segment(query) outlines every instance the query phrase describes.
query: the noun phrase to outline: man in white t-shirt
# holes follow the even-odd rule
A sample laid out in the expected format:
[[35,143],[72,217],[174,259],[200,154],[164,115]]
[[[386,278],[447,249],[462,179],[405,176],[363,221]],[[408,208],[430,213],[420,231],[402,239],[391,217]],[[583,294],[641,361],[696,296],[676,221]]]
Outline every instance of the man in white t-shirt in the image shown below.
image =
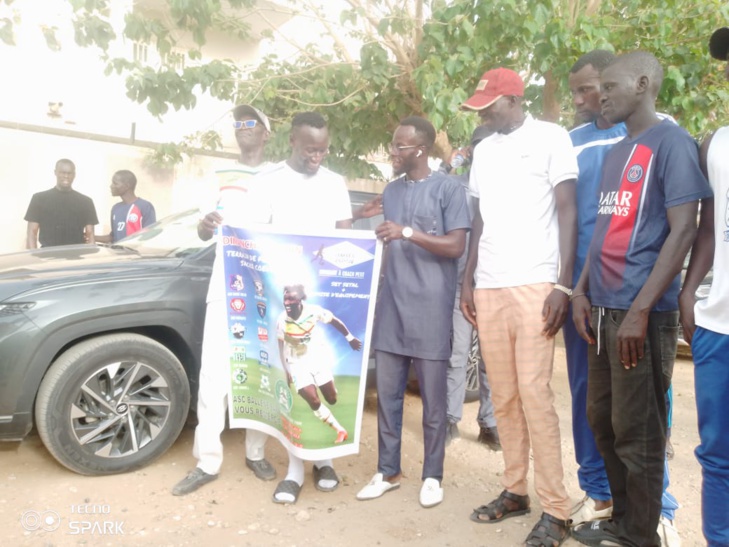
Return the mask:
[[544,512],[526,539],[526,545],[560,544],[567,536],[571,502],[564,486],[559,426],[551,383],[555,336],[567,316],[576,242],[575,180],[578,173],[576,157],[567,131],[554,124],[533,119],[523,112],[524,85],[518,73],[501,67],[484,73],[474,94],[461,107],[478,113],[484,125],[494,132],[475,148],[469,186],[476,208],[460,300],[464,315],[477,329],[488,376],[504,458],[503,492],[493,501],[474,510],[471,520],[489,524],[530,512],[527,482],[531,446],[534,458],[535,488]]
[[[692,249],[690,263],[679,299],[681,317],[685,338],[691,345],[695,370],[695,384],[699,431],[701,443],[695,452],[703,471],[702,492],[702,510],[703,532],[709,547],[729,546],[729,415],[726,411],[726,398],[729,391],[729,289],[729,164],[726,160],[729,149],[729,127],[725,126],[719,129],[702,143],[700,152],[701,166],[713,190],[714,198],[702,200],[698,233]],[[723,27],[713,33],[709,43],[710,52],[713,57],[726,63],[729,59],[729,28]],[[695,292],[713,264],[713,279],[708,297],[696,303]]]
[[[278,229],[299,233],[314,231],[351,228],[353,219],[364,218],[378,214],[381,209],[381,199],[375,198],[353,213],[346,184],[343,177],[320,165],[329,150],[329,134],[325,119],[319,113],[305,112],[294,115],[290,137],[291,154],[288,159],[277,164],[256,177],[251,193],[251,199],[256,205],[256,210],[250,212],[255,222],[269,223]],[[295,503],[304,481],[304,465],[302,459],[289,451],[289,467],[286,478],[278,484],[273,496],[274,503]],[[338,487],[339,481],[330,459],[314,462],[315,487],[321,491],[330,492]],[[319,418],[327,424],[327,414],[323,413]]]

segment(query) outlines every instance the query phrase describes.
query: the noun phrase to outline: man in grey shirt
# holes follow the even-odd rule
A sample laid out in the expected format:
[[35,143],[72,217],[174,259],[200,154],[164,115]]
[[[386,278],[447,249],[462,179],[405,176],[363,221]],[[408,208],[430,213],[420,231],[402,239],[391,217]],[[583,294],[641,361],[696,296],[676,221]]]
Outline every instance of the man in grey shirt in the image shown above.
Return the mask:
[[442,480],[446,430],[446,372],[451,351],[452,310],[457,282],[457,260],[463,253],[470,222],[465,192],[456,180],[428,169],[427,156],[435,141],[435,130],[427,120],[419,117],[403,119],[394,134],[390,150],[394,173],[402,176],[388,185],[383,194],[384,222],[376,228],[376,234],[387,245],[384,279],[377,305],[373,337],[377,370],[378,412],[378,471],[370,482],[356,495],[359,500],[374,499],[399,486],[401,474],[401,437],[404,393],[411,361],[418,377],[423,405],[424,459],[420,505],[430,508],[443,500]]

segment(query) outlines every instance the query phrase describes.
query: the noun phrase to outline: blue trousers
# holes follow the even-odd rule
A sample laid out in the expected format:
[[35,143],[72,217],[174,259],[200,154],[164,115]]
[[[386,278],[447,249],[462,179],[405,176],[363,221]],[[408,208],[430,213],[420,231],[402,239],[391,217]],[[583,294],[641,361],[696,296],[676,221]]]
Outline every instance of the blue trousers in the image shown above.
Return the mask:
[[[466,380],[467,364],[473,338],[474,329],[464,316],[460,309],[460,288],[456,294],[453,313],[453,328],[452,353],[447,372],[447,418],[450,423],[457,423],[461,421],[466,388]],[[487,428],[496,427],[496,422],[490,389],[483,359],[479,356],[478,368],[480,405],[477,417],[477,421],[480,427]]]
[[418,380],[423,407],[422,418],[424,445],[424,454],[422,479],[433,478],[442,481],[447,423],[446,410],[448,360],[434,361],[410,357],[377,350],[375,356],[377,370],[376,381],[378,399],[378,471],[388,478],[401,473],[401,450],[404,396],[411,361]]
[[483,359],[479,356],[478,370],[479,376],[479,397],[480,403],[477,418],[478,425],[483,428],[492,428],[496,427],[496,422],[493,403],[491,397],[491,390]]
[[729,335],[724,335],[698,327],[692,341],[692,350],[695,367],[695,385],[699,432],[701,444],[697,447],[695,454],[702,468],[702,508],[703,532],[709,547],[729,547],[729,414],[726,400],[729,393]]
[[587,419],[588,346],[587,342],[580,337],[575,328],[572,317],[572,307],[562,328],[565,342],[568,378],[572,401],[572,428],[576,459],[578,466],[578,479],[580,487],[590,498],[603,501],[612,499],[603,459],[596,445],[593,434]]

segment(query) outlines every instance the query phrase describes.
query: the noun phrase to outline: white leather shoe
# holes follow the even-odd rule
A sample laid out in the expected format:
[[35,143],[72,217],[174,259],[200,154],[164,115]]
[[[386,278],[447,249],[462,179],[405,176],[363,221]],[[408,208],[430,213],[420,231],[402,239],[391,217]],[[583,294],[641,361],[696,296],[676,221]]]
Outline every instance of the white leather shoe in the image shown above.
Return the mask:
[[391,482],[385,481],[382,473],[376,473],[368,484],[359,491],[355,497],[359,500],[368,500],[375,499],[380,497],[389,491],[399,488],[400,484],[399,482]]
[[661,539],[661,545],[665,547],[681,547],[681,540],[677,529],[671,520],[662,515],[660,516],[657,532]]
[[569,519],[569,526],[574,527],[586,522],[607,519],[612,516],[612,506],[601,510],[596,510],[595,505],[595,500],[586,495],[581,501],[574,505],[571,511]]
[[428,508],[439,504],[443,501],[444,495],[444,491],[437,479],[431,478],[426,478],[423,482],[420,493],[419,500],[422,507]]

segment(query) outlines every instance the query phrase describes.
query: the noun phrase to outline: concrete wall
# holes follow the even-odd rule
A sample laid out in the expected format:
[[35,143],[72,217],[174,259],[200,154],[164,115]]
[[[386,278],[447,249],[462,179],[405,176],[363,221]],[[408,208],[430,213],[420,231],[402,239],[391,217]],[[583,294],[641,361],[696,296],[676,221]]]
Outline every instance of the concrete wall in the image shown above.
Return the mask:
[[[119,169],[129,169],[136,174],[138,181],[136,194],[154,203],[158,219],[177,211],[213,205],[218,187],[211,175],[216,168],[230,164],[237,155],[223,152],[214,155],[198,154],[169,170],[151,166],[147,159],[156,143],[138,141],[133,144],[129,140],[59,128],[55,129],[0,121],[0,147],[3,159],[0,163],[0,200],[6,212],[0,219],[0,227],[4,236],[0,240],[0,254],[24,250],[27,224],[24,219],[32,194],[55,187],[54,167],[57,159],[68,158],[76,164],[76,177],[73,188],[93,199],[99,220],[96,234],[110,233],[110,208],[119,199],[111,197],[110,188],[112,174]],[[386,182],[360,179],[346,181],[350,190],[381,194]]]
[[3,237],[0,241],[0,253],[20,251],[25,248],[26,223],[24,217],[33,193],[55,186],[54,165],[59,158],[68,158],[75,162],[77,175],[73,185],[74,189],[92,198],[95,204],[99,223],[96,234],[110,233],[110,207],[119,199],[111,197],[109,188],[112,174],[119,169],[129,169],[136,174],[138,181],[136,194],[154,203],[159,218],[174,212],[198,206],[214,197],[215,187],[210,175],[219,164],[229,162],[229,158],[197,155],[172,169],[162,169],[151,166],[147,160],[154,143],[128,144],[121,142],[110,142],[109,138],[59,131],[54,133],[42,128],[37,130],[0,127],[0,144],[3,160],[0,164],[0,198],[6,212],[0,221]]

